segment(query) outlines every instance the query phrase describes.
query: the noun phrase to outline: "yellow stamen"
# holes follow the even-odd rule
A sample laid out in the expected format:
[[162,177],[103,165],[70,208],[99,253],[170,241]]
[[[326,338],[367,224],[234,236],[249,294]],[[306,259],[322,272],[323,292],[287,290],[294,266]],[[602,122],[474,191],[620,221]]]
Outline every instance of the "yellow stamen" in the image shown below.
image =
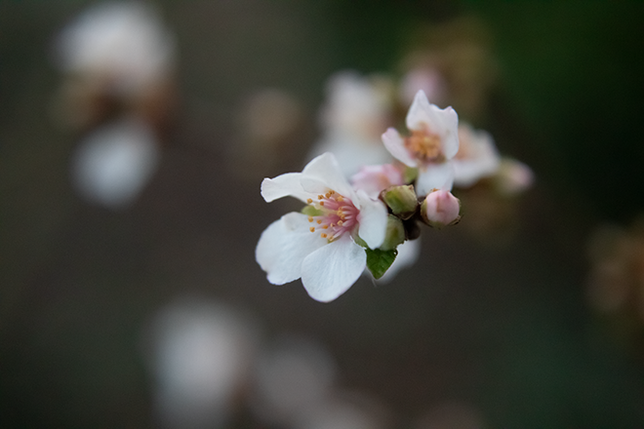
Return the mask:
[[310,232],[314,232],[315,230],[315,228],[314,227],[310,227]]
[[323,221],[318,219],[317,222],[319,224],[323,223],[321,222]]
[[343,224],[343,220],[339,220],[338,222],[338,226],[342,226]]
[[322,195],[318,195],[318,199],[321,200],[325,197]]
[[325,233],[321,233],[321,237],[323,238],[327,238],[327,234]]
[[309,216],[308,219],[309,222],[313,222],[313,217],[311,216]]
[[307,200],[307,204],[308,202],[309,204],[313,202],[314,201],[310,198],[308,198]]
[[322,201],[318,204],[320,204],[320,206],[324,206],[324,201]]
[[328,225],[324,225],[323,227],[322,225],[322,229],[327,229],[330,227]]
[[336,199],[338,202],[342,202],[344,199],[342,196],[338,196]]

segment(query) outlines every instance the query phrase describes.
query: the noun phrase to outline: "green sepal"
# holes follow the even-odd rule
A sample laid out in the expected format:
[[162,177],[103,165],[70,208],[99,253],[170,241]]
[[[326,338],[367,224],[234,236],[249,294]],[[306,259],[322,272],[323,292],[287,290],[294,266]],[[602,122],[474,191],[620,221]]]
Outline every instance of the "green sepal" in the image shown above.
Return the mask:
[[367,267],[373,275],[375,279],[380,279],[393,263],[397,255],[398,251],[395,249],[390,250],[372,249],[365,249],[367,256]]
[[403,172],[403,178],[406,184],[407,182],[408,184],[413,182],[417,179],[418,175],[418,169],[416,168],[406,166]]
[[386,205],[391,209],[391,212],[402,219],[409,219],[416,211],[418,206],[418,202],[415,190],[413,185],[403,185],[401,186],[392,186],[386,189],[381,192],[381,198]]
[[318,209],[311,205],[307,205],[301,210],[301,214],[302,213],[309,216],[320,216],[324,214],[324,212],[319,209]]
[[364,240],[359,237],[357,233],[353,233],[352,237],[355,243],[366,249],[368,249],[369,248],[367,244]]

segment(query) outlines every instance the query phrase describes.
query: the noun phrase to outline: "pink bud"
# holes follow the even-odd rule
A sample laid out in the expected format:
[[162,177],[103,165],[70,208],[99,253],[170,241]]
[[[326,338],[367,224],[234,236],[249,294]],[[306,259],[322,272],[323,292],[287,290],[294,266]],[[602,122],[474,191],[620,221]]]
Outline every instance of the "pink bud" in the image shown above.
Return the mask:
[[431,226],[440,228],[444,226],[456,223],[460,218],[459,214],[460,210],[460,201],[448,191],[442,190],[437,190],[427,195],[421,206],[421,214],[424,221]]
[[357,189],[363,189],[371,198],[377,198],[381,191],[391,186],[404,185],[403,173],[401,169],[391,164],[385,164],[383,165],[363,166],[358,173],[353,176],[351,180],[353,185]]

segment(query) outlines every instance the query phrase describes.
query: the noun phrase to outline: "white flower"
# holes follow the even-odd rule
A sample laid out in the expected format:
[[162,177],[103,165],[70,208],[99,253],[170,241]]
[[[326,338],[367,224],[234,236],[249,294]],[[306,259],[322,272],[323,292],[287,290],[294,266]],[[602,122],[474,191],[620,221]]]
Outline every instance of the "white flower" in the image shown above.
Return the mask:
[[386,78],[378,77],[365,78],[355,72],[345,71],[336,74],[330,78],[327,87],[327,100],[321,112],[320,119],[322,130],[322,137],[314,146],[311,152],[312,157],[327,152],[333,152],[345,176],[349,176],[357,172],[362,165],[378,164],[390,162],[391,157],[380,141],[380,133],[391,123],[392,109],[391,89],[393,85]]
[[394,128],[390,128],[381,136],[385,146],[393,156],[408,166],[419,168],[419,174],[416,185],[416,189],[419,196],[424,196],[433,189],[451,190],[454,178],[453,164],[449,161],[457,154],[459,148],[458,129],[458,116],[452,108],[441,109],[429,102],[424,92],[419,90],[410,108],[406,118],[406,125],[411,132],[410,136],[403,138]]
[[492,176],[499,170],[501,159],[491,136],[485,131],[473,129],[469,124],[461,124],[458,129],[459,143],[460,143],[458,152],[452,161],[454,168],[454,185],[460,187],[470,187],[483,178]]
[[301,173],[288,173],[262,182],[261,195],[268,202],[287,196],[293,196],[310,205],[315,215],[293,212],[272,223],[262,234],[256,248],[256,260],[267,275],[269,282],[279,285],[301,278],[306,290],[312,298],[324,302],[332,301],[346,291],[360,276],[366,267],[366,251],[354,239],[355,234],[372,249],[378,248],[384,241],[387,222],[387,210],[382,202],[370,199],[363,191],[354,191],[344,177],[334,156],[328,152],[312,160]]
[[122,208],[133,202],[150,180],[155,172],[160,159],[160,152],[154,134],[146,123],[135,118],[125,118],[97,129],[81,142],[73,157],[72,168],[72,179],[81,196],[90,201],[115,209]]
[[155,10],[144,3],[132,2],[130,3],[103,3],[90,8],[63,30],[57,41],[56,52],[59,65],[62,70],[77,75],[105,80],[113,91],[121,95],[137,92],[157,83],[169,70],[173,64],[175,52],[175,40],[162,24]]

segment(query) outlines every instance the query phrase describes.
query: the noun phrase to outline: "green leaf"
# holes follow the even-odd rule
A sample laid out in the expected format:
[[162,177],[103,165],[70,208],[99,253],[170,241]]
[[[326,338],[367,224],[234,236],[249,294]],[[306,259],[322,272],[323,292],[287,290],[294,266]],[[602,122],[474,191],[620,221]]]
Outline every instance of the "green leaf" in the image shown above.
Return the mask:
[[369,249],[365,249],[367,256],[367,266],[368,268],[376,279],[381,278],[393,263],[398,253],[396,249],[389,250],[373,249]]

